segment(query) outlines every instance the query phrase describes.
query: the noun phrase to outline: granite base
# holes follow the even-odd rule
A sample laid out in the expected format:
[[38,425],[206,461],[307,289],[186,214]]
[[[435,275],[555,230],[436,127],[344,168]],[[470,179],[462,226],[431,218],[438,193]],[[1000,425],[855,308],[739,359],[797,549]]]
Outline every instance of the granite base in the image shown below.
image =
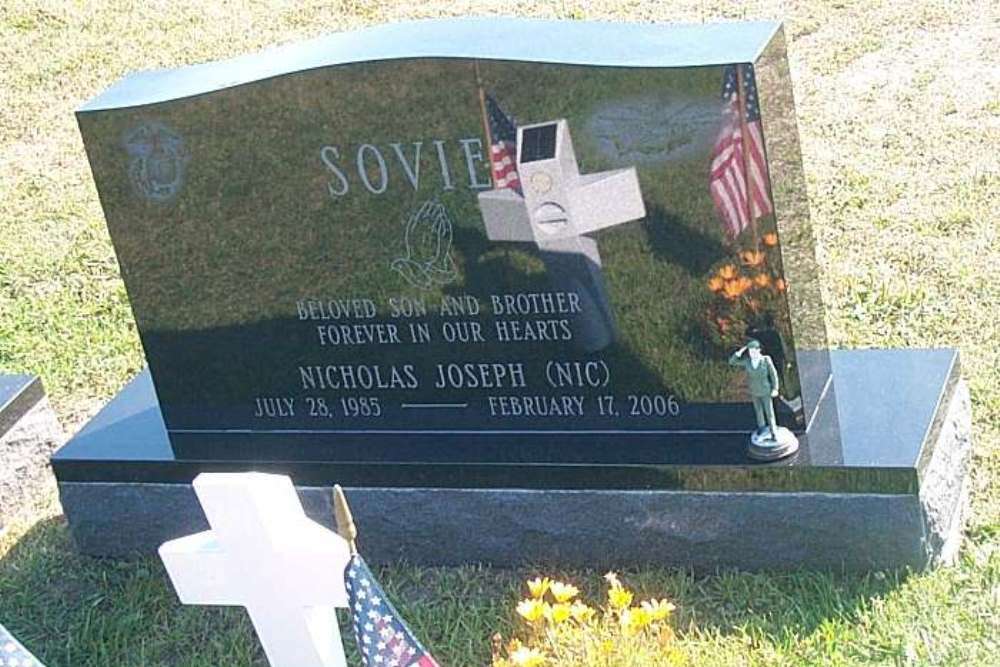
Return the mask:
[[50,496],[54,486],[54,479],[49,464],[49,458],[65,441],[62,429],[38,378],[26,375],[0,375],[0,532],[4,525],[33,512],[37,500]]
[[[924,568],[955,558],[966,506],[971,423],[968,391],[958,377],[957,354],[952,351],[895,351],[880,358],[865,352],[839,352],[834,357],[838,395],[852,397],[839,403],[843,449],[835,460],[814,451],[810,463],[704,467],[700,478],[695,472],[677,477],[686,488],[630,489],[427,488],[347,487],[366,559],[378,563],[400,560],[432,566],[482,562],[505,567],[528,563],[605,568],[642,564],[685,567],[705,571],[728,567],[746,570]],[[80,466],[79,451],[70,450],[54,458],[62,502],[76,543],[83,553],[121,557],[152,554],[163,541],[208,528],[189,481],[99,480],[100,465]],[[332,525],[331,489],[335,475],[325,484],[298,483],[307,513],[321,523]],[[796,481],[780,488],[758,473],[782,466],[782,478]],[[906,369],[917,371],[924,383],[906,388]],[[255,468],[275,472],[282,466],[257,464]],[[733,480],[733,491],[718,488],[724,479]],[[699,488],[696,479],[722,476]],[[863,387],[883,387],[856,396]],[[900,442],[903,436],[920,442]]]

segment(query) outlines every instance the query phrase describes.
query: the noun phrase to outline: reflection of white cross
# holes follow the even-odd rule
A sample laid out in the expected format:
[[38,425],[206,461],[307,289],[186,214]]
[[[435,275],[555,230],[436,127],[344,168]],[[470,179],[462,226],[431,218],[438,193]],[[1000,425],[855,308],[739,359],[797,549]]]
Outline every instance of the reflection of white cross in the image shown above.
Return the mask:
[[590,174],[580,174],[567,123],[562,120],[519,127],[517,134],[517,171],[523,194],[508,188],[501,188],[479,193],[478,199],[488,238],[492,241],[531,242],[536,244],[546,265],[550,280],[556,290],[575,292],[584,304],[584,312],[574,320],[575,338],[586,351],[596,351],[610,344],[614,337],[614,319],[604,286],[600,256],[596,241],[585,235],[645,217],[646,213],[635,167]]
[[334,607],[348,607],[343,574],[350,560],[349,546],[343,538],[306,517],[291,481],[285,476],[256,473],[224,474],[203,472],[194,481],[194,487],[212,530],[163,543],[159,552],[182,604],[237,605],[246,607],[265,652],[272,667],[342,667],[346,665]]

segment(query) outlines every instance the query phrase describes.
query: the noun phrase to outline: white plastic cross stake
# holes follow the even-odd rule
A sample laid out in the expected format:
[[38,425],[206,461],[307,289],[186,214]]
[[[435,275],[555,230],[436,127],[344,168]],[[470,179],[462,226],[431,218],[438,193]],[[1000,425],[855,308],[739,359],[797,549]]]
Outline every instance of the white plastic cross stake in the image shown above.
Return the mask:
[[349,545],[342,537],[307,518],[289,477],[256,473],[202,473],[192,483],[212,530],[163,543],[158,551],[182,603],[204,605],[236,605],[246,607],[271,667],[347,667],[334,608],[348,606],[343,574],[350,559]]

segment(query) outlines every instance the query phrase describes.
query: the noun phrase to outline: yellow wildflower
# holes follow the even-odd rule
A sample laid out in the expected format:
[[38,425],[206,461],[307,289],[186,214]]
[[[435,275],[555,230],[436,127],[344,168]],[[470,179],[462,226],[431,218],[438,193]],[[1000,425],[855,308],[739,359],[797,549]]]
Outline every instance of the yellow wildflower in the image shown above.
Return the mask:
[[652,621],[657,621],[662,620],[669,616],[677,607],[665,599],[659,600],[653,599],[641,602],[641,607],[648,613]]
[[623,629],[627,635],[633,635],[639,633],[649,625],[652,620],[650,614],[644,609],[640,607],[638,608],[630,608],[623,611],[621,615],[620,622]]
[[578,588],[570,584],[566,584],[558,581],[551,582],[551,584],[549,589],[556,601],[561,603],[569,601],[576,597],[579,592]]
[[546,655],[537,649],[522,646],[510,654],[510,660],[512,664],[518,667],[538,667],[544,664],[546,660]]
[[530,598],[521,601],[517,606],[516,610],[521,616],[530,622],[534,623],[541,619],[545,615],[547,604],[537,599]]
[[576,600],[571,607],[571,612],[574,619],[579,622],[584,623],[589,622],[595,615],[595,610],[586,604],[579,600]]
[[546,609],[546,617],[555,624],[559,624],[567,620],[572,614],[572,609],[570,605],[566,603],[558,603]]
[[620,586],[612,586],[608,592],[608,597],[610,605],[616,609],[625,609],[631,605],[633,598],[633,593],[630,591]]
[[541,599],[549,589],[552,581],[547,577],[543,578],[537,578],[527,581],[527,585],[531,596],[537,599]]

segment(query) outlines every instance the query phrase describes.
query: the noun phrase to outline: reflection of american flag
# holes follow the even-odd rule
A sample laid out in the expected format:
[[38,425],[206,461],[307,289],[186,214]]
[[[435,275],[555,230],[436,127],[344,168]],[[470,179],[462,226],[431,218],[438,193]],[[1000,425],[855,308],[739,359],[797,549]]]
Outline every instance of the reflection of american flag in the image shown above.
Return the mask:
[[495,188],[500,189],[507,188],[520,192],[521,186],[516,167],[516,126],[513,120],[505,113],[492,95],[486,94],[485,99],[486,113],[489,125],[489,130],[491,142],[490,151],[491,172]]
[[354,555],[347,569],[345,579],[354,631],[364,667],[439,667],[437,663],[422,646],[398,615],[364,561],[359,555]]
[[15,639],[10,635],[2,625],[0,625],[0,666],[33,667],[45,667],[33,656]]
[[[730,236],[735,237],[756,219],[771,212],[772,208],[761,127],[759,107],[753,65],[725,66],[722,97],[724,102],[723,123],[713,149],[709,183],[712,198]],[[741,123],[737,68],[742,76],[745,117]]]

